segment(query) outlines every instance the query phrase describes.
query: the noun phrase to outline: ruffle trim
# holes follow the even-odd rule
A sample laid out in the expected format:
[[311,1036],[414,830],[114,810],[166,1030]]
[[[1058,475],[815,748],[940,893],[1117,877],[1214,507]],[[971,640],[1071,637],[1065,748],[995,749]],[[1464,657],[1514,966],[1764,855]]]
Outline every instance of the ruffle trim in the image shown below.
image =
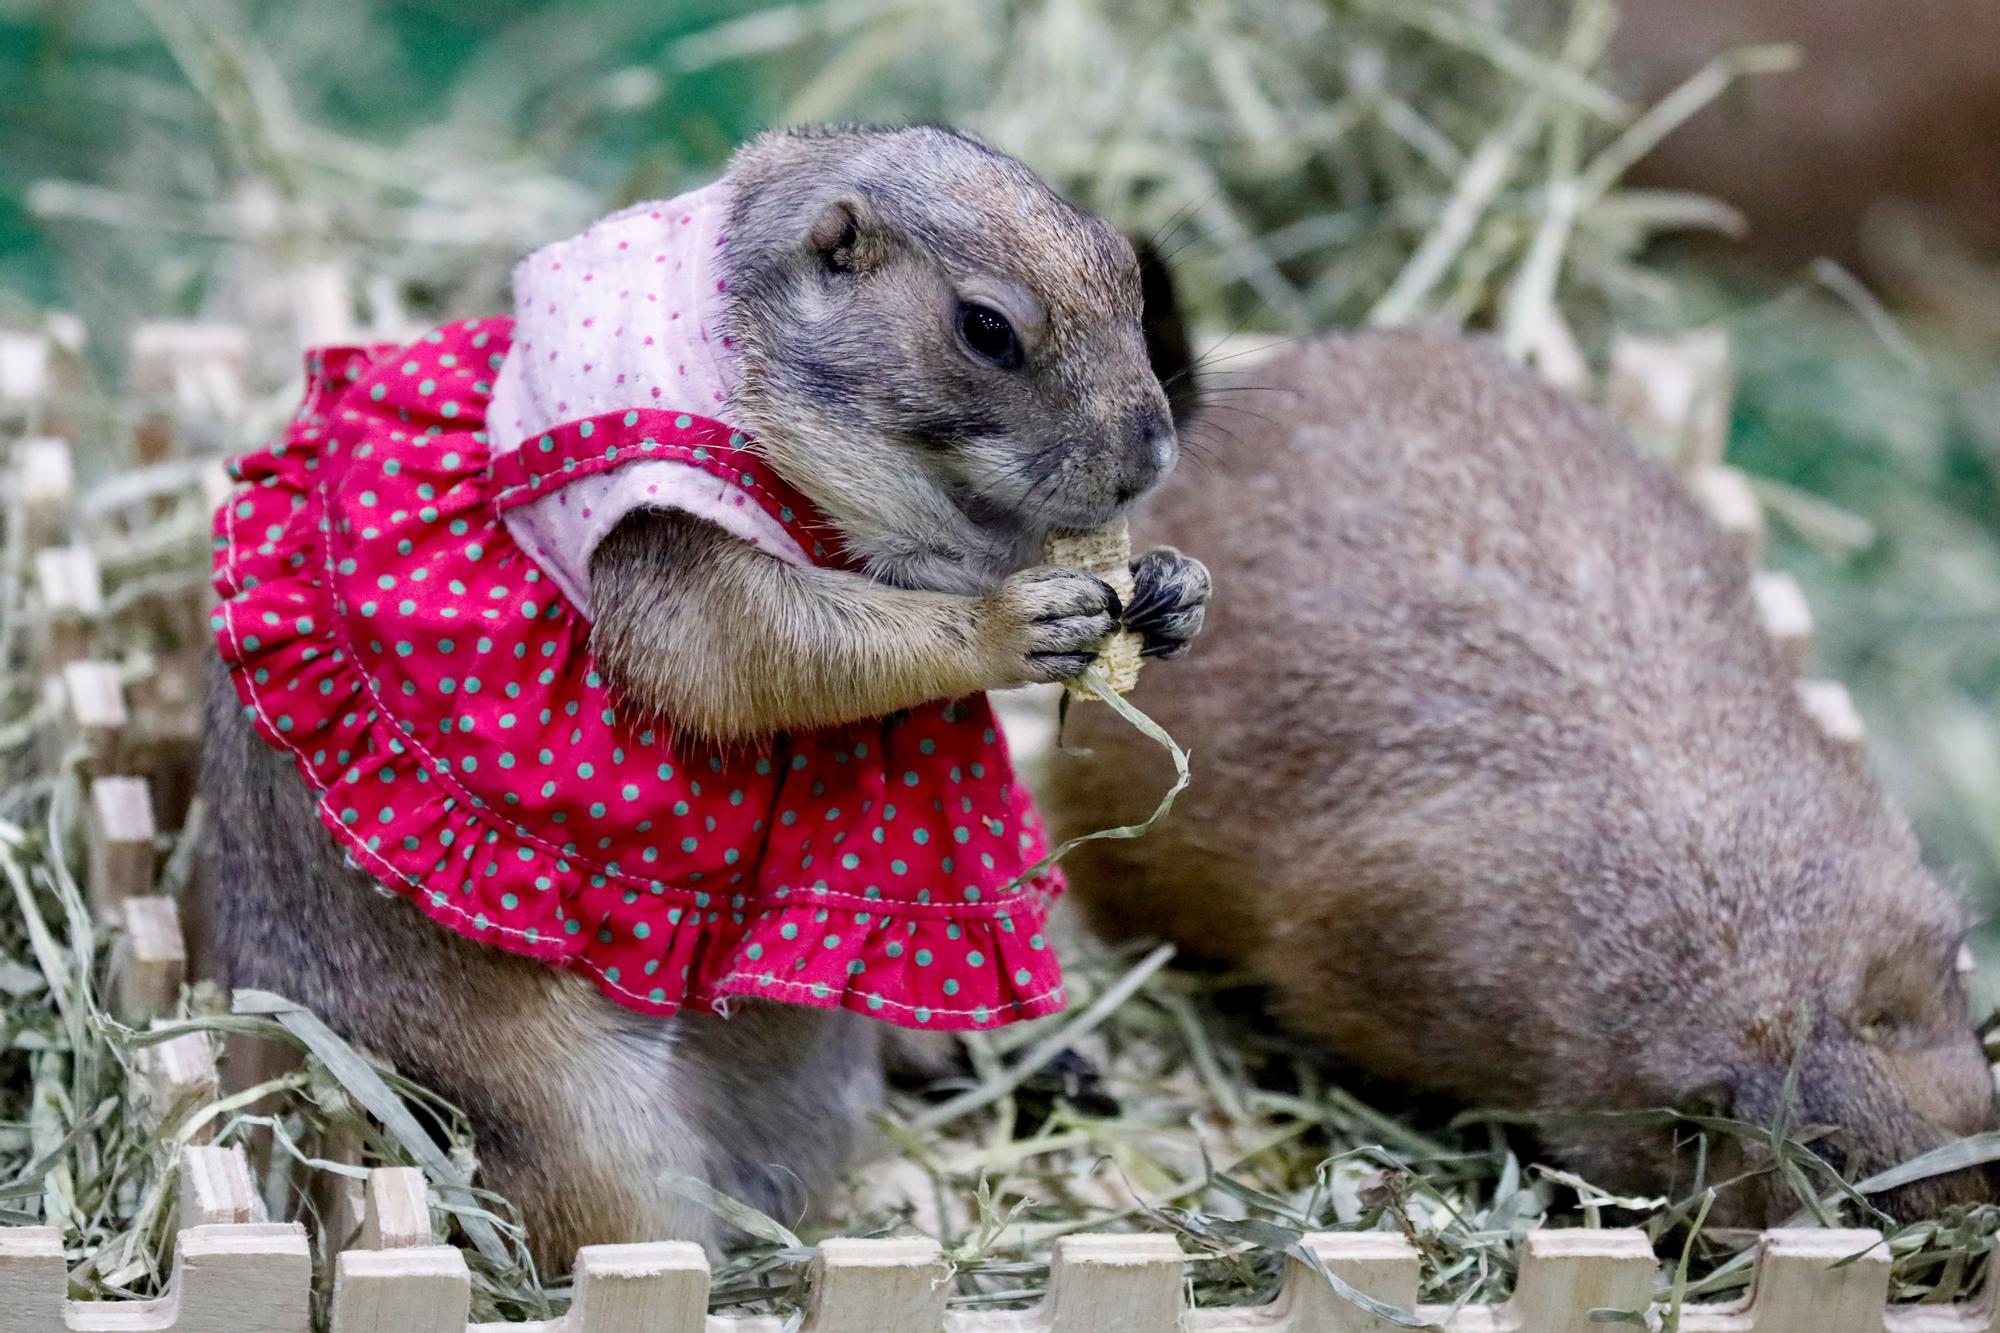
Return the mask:
[[[283,443],[239,462],[234,472],[247,486],[217,511],[214,585],[223,600],[210,621],[240,701],[262,740],[292,755],[302,777],[317,794],[319,819],[356,864],[409,898],[433,921],[476,942],[589,973],[613,1002],[663,1017],[692,1002],[726,1013],[732,1000],[750,997],[859,1013],[901,1026],[947,1030],[983,1029],[1059,1011],[1064,1005],[1059,965],[1043,934],[1048,905],[1063,884],[1052,869],[986,910],[887,901],[879,907],[834,890],[792,889],[777,902],[724,888],[664,884],[571,854],[496,811],[453,781],[450,761],[433,755],[378,699],[345,640],[332,597],[319,455],[330,409],[378,350],[332,349],[308,358],[307,401]],[[614,931],[651,943],[665,924],[659,955],[638,970],[600,964],[588,950]],[[545,903],[542,927],[503,926],[480,908]],[[394,789],[396,834],[375,831],[391,822],[381,794]]]

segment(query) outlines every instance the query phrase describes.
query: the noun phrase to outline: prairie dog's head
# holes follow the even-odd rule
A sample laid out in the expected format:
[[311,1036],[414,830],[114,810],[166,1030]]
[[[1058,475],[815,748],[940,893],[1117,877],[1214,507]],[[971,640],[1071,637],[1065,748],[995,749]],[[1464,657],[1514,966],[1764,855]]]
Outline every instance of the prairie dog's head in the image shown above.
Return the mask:
[[1145,337],[1140,266],[1132,245],[1109,225],[1063,201],[1021,163],[946,129],[831,128],[764,135],[740,151],[731,167],[730,235],[725,260],[729,327],[743,358],[735,415],[783,475],[827,512],[877,577],[910,586],[977,592],[1031,561],[1049,530],[1101,524],[1155,484],[1177,458],[1175,425]]
[[[1595,1002],[1624,1038],[1607,1044],[1599,1087],[1575,1087],[1576,1074],[1551,1069],[1548,1090],[1576,1102],[1668,1107],[1795,1136],[1853,1183],[1997,1123],[1993,1084],[1957,963],[1968,922],[1964,906],[1922,866],[1907,828],[1870,787],[1809,777],[1770,784],[1765,809],[1719,810],[1690,864],[1662,858],[1660,910],[1631,937],[1651,958],[1632,967],[1612,966]],[[1696,1122],[1652,1131],[1580,1126],[1552,1130],[1551,1146],[1584,1169],[1650,1189],[1665,1181],[1686,1191],[1699,1179],[1722,1188],[1710,1221],[1722,1226],[1775,1225],[1802,1205],[1756,1133],[1714,1132],[1699,1146]],[[1951,1204],[1992,1200],[1991,1173],[1975,1171],[1933,1177],[1873,1197],[1873,1204],[1903,1218],[1935,1216]],[[1822,1195],[1836,1188],[1829,1175],[1810,1168],[1803,1173]],[[1834,765],[1859,767],[1858,757],[1841,755]]]

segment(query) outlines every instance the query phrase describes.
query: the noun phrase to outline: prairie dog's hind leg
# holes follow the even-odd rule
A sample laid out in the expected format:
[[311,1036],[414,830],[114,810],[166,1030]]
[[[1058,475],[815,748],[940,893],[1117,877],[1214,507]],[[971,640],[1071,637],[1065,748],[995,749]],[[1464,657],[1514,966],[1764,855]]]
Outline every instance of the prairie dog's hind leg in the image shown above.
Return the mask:
[[854,1158],[883,1099],[881,1025],[857,1014],[749,999],[738,1004],[728,1019],[688,1010],[678,1020],[680,1082],[673,1090],[691,1121],[700,1125],[710,1179],[717,1187],[790,1225],[823,1203],[827,1190]]
[[466,1112],[478,1140],[482,1181],[521,1208],[537,1261],[553,1271],[567,1268],[578,1245],[661,1238],[711,1239],[712,1218],[657,1183],[666,1167],[706,1175],[706,1128],[693,1119],[709,1099],[691,1098],[681,1070],[678,1023],[629,1013],[606,1001],[586,978],[462,939],[349,865],[317,819],[312,796],[289,759],[255,737],[219,667],[211,680],[203,784],[211,815],[205,837],[203,880],[190,919],[203,965],[225,986],[268,989],[308,1006],[346,1039],[373,1052]]

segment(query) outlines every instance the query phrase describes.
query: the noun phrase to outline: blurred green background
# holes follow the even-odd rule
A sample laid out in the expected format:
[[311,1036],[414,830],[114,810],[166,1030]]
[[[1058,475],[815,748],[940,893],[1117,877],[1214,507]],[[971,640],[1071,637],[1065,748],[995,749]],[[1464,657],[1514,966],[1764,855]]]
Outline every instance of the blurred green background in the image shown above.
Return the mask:
[[[358,322],[380,328],[495,307],[513,258],[612,205],[696,182],[760,125],[829,117],[949,119],[978,129],[1123,225],[1163,239],[1206,334],[1264,340],[1339,323],[1425,319],[1499,330],[1519,351],[1546,350],[1553,319],[1596,362],[1613,327],[1661,331],[1717,323],[1731,331],[1740,377],[1731,458],[1760,480],[1775,515],[1769,563],[1799,575],[1821,626],[1814,668],[1854,689],[1886,780],[1909,806],[1936,864],[1989,908],[2000,896],[2000,354],[1990,333],[1918,306],[1881,310],[1837,269],[1758,268],[1721,247],[1661,238],[1727,226],[1727,213],[1690,193],[1622,184],[1622,169],[1657,130],[1602,66],[1613,13],[1608,3],[1351,0],[954,0],[809,0],[795,4],[372,0],[0,0],[0,313],[18,321],[57,307],[85,317],[98,372],[116,376],[125,326],[139,317],[255,309],[245,294],[319,264],[342,276]],[[1733,74],[1775,62],[1754,56],[1717,67],[1717,95]],[[277,385],[291,349],[276,335],[268,371]],[[1454,207],[1473,220],[1453,238]]]

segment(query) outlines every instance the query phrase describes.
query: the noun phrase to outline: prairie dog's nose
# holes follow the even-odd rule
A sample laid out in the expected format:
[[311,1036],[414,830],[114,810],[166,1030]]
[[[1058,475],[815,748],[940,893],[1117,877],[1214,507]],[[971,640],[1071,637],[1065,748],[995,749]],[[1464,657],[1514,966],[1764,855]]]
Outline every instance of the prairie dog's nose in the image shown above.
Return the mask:
[[1177,456],[1177,435],[1170,417],[1162,410],[1149,407],[1127,413],[1124,423],[1122,452],[1126,461],[1127,484],[1122,488],[1129,498],[1151,487],[1173,466]]

